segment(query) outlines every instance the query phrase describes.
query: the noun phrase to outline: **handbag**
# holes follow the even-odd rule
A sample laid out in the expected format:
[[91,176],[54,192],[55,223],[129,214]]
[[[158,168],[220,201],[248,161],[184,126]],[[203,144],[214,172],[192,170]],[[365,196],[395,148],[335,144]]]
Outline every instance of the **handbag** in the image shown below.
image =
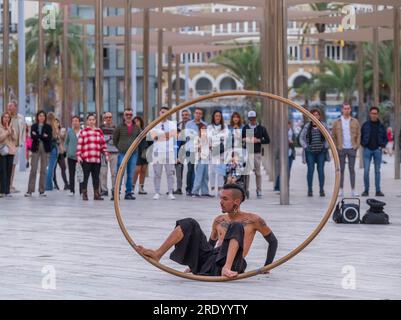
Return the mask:
[[9,154],[9,149],[7,145],[6,144],[2,144],[1,146],[0,144],[0,154],[1,156],[5,156]]

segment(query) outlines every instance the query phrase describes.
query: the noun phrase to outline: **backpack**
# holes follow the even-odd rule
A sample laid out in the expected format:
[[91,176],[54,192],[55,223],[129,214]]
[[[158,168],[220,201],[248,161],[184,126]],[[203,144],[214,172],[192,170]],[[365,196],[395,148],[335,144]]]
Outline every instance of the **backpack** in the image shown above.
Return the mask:
[[367,224],[379,224],[386,225],[390,223],[389,221],[389,217],[384,211],[384,207],[386,203],[373,199],[369,199],[368,198],[367,203],[370,207],[365,214],[362,219],[362,223]]

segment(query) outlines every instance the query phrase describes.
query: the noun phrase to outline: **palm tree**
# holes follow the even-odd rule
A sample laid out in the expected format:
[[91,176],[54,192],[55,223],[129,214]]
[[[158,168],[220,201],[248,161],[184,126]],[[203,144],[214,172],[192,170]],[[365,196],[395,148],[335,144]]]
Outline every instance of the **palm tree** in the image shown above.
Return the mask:
[[226,51],[221,54],[212,60],[214,62],[226,68],[231,71],[232,75],[237,79],[242,82],[245,90],[255,90],[257,91],[261,89],[261,66],[260,47],[256,45],[249,45],[249,46]]
[[296,93],[296,97],[304,100],[304,107],[309,110],[310,100],[311,102],[319,91],[319,87],[317,85],[316,80],[313,78],[308,81],[303,83],[298,87],[296,88],[292,88]]
[[[387,41],[379,44],[379,77],[381,93],[383,95],[388,95],[388,98],[392,101],[394,101],[394,67],[393,69],[394,59],[394,41]],[[367,91],[372,91],[373,83],[373,48],[372,44],[367,44],[364,46],[365,64],[365,81]]]
[[342,96],[343,101],[351,104],[353,99],[353,95],[357,88],[357,76],[358,68],[357,64],[339,64],[331,60],[325,60],[323,64],[327,73],[318,74],[316,77],[317,81],[317,86],[322,90],[330,90],[334,89],[338,90],[338,94]]
[[[45,47],[44,68],[44,92],[50,93],[45,95],[45,105],[49,106],[56,105],[57,93],[61,92],[60,88],[63,84],[61,74],[63,59],[62,60],[63,50],[62,40],[63,34],[63,16],[61,10],[57,14],[56,26],[54,29],[50,28],[44,30]],[[27,73],[27,78],[34,83],[37,72],[37,66],[39,46],[39,26],[38,17],[34,17],[26,20],[26,26],[28,30],[26,36],[26,59],[28,68]],[[83,42],[80,36],[82,33],[81,27],[68,23],[68,51],[69,69],[70,73],[69,78],[77,78],[81,73],[83,61]],[[71,92],[80,92],[78,82],[75,88],[71,88]],[[89,53],[86,59],[91,60]]]

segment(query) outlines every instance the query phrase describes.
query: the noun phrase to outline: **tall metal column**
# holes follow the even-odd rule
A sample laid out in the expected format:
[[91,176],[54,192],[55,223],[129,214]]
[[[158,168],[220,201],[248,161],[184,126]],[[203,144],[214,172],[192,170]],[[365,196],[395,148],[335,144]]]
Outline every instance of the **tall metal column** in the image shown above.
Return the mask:
[[401,94],[400,88],[401,84],[400,77],[400,11],[399,7],[394,7],[394,100],[394,113],[395,119],[394,132],[395,140],[394,138],[395,146],[395,179],[400,179],[400,156],[399,139],[401,127],[401,116],[400,112]]
[[158,116],[158,114],[163,103],[163,29],[159,29],[158,32],[158,47],[157,68],[157,82],[158,86],[157,97],[157,107],[156,116]]
[[95,98],[96,112],[97,124],[100,125],[101,123],[103,108],[103,45],[103,0],[97,0],[95,7],[95,63],[96,67],[95,74]]
[[150,44],[150,13],[149,9],[144,9],[144,17],[143,40],[143,118],[146,125],[149,120],[149,66]]
[[[276,47],[277,53],[276,67],[278,68],[276,81],[277,85],[277,89],[276,94],[283,97],[287,97],[288,90],[287,89],[287,75],[288,71],[287,64],[287,11],[286,0],[277,0],[276,8],[277,38],[277,43]],[[280,169],[280,205],[289,205],[289,190],[288,159],[288,110],[287,106],[279,104],[278,121],[279,119],[279,147]]]
[[44,29],[42,24],[43,20],[43,13],[44,1],[39,1],[38,25],[38,43],[39,41],[38,48],[38,64],[37,95],[38,99],[37,100],[36,111],[42,110],[44,107],[44,103],[43,99],[44,97],[43,93],[43,89],[44,82],[43,84],[44,66]]
[[86,119],[88,111],[88,100],[87,96],[88,88],[88,61],[87,40],[87,25],[83,25],[83,60],[82,75],[83,87],[82,91],[83,91],[82,95],[83,109],[83,113],[84,119]]
[[127,109],[127,107],[132,108],[131,93],[131,71],[132,63],[131,59],[132,41],[132,7],[131,0],[126,0],[125,9],[125,16],[124,20],[125,24],[125,48],[124,61],[125,65],[124,76],[124,104]]
[[68,127],[70,121],[71,113],[69,109],[69,97],[71,93],[69,91],[69,76],[68,78],[69,70],[69,57],[68,50],[69,52],[68,43],[68,27],[69,5],[63,5],[63,36],[62,67],[63,73],[62,71],[63,77],[63,100],[61,114],[61,123],[65,128]]
[[9,0],[3,0],[3,110],[6,110],[7,105],[9,101],[9,87],[8,82],[9,74],[8,76],[9,70],[9,27],[10,23],[9,18]]
[[168,74],[167,78],[168,88],[167,100],[167,104],[169,108],[172,108],[173,104],[173,100],[172,95],[173,91],[172,88],[172,84],[173,64],[173,49],[170,45],[168,48]]
[[[357,44],[358,60],[358,73],[357,77],[358,81],[358,94],[359,108],[358,119],[361,126],[363,122],[366,121],[366,109],[364,101],[364,55],[363,44],[364,43],[360,42]],[[358,149],[359,157],[359,166],[362,170],[363,166],[363,149],[362,147]]]
[[[373,31],[373,86],[374,104],[377,108],[379,106],[380,100],[379,73],[379,59],[378,55],[379,37],[379,28],[374,26]],[[375,5],[375,7],[374,11],[377,11],[377,5]]]
[[[24,1],[18,1],[18,90],[19,112],[24,118],[26,114],[26,69],[25,58],[26,54],[25,31],[25,10]],[[25,150],[20,150],[19,155],[19,171],[26,171],[26,155]]]

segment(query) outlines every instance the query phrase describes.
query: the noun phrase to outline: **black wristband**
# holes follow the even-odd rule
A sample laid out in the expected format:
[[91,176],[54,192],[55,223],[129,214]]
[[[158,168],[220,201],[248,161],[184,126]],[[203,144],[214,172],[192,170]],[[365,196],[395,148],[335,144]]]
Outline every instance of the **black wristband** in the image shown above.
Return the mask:
[[278,241],[273,232],[270,233],[270,234],[264,237],[265,239],[269,244],[268,250],[267,253],[267,257],[265,262],[265,266],[270,264],[274,261],[274,257],[275,257],[278,245]]

